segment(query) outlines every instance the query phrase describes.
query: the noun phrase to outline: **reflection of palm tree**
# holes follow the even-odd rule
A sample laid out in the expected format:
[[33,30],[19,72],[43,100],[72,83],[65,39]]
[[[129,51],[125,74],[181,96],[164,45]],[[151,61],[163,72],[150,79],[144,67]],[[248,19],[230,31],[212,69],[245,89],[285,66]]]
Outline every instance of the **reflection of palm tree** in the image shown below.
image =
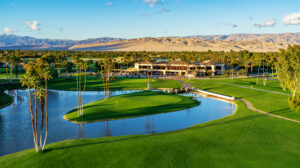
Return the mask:
[[85,136],[84,128],[84,124],[80,123],[79,125],[78,123],[78,136],[79,140],[80,138],[84,138]]
[[148,117],[149,117],[147,113],[146,122],[146,133],[150,133],[149,126],[149,121]]
[[106,121],[106,126],[105,129],[106,127],[105,132],[105,136],[111,136],[110,125],[110,121],[108,121],[110,120]]

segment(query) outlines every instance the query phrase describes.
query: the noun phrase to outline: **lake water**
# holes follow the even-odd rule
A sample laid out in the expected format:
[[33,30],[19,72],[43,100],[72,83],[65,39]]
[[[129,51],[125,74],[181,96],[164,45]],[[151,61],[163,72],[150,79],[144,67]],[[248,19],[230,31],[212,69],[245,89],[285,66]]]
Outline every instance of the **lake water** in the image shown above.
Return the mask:
[[[99,122],[84,124],[74,124],[63,119],[63,115],[70,110],[76,107],[77,101],[76,91],[62,91],[50,90],[48,96],[48,107],[49,127],[47,143],[56,142],[69,139],[90,138],[109,136],[134,135],[139,134],[149,134],[172,131],[186,128],[201,123],[217,119],[232,114],[236,108],[234,104],[209,98],[204,98],[197,95],[196,99],[200,101],[200,105],[192,108],[175,112],[166,113],[133,118]],[[31,120],[29,109],[28,90],[15,90],[6,92],[14,98],[14,103],[0,110],[0,155],[3,155],[34,147],[33,142]],[[89,103],[104,98],[105,96],[104,91],[89,91],[85,93],[85,103]],[[111,96],[130,93],[135,91],[116,91],[111,93]],[[189,96],[193,96],[191,93]]]

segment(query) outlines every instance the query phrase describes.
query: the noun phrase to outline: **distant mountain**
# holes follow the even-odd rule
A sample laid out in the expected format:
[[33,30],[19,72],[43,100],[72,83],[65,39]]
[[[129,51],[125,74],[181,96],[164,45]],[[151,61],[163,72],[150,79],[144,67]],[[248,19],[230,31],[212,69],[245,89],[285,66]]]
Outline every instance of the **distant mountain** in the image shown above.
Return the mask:
[[41,39],[25,36],[20,36],[8,34],[2,34],[4,35],[0,35],[0,49],[25,49],[30,50],[28,49],[37,50],[54,50],[58,49],[62,50],[66,50],[70,47],[74,45],[86,44],[97,43],[103,43],[113,41],[124,40],[120,38],[111,38],[107,37],[99,38],[95,38],[84,40],[67,40],[47,39]]
[[231,41],[252,41],[271,42],[283,43],[295,44],[299,44],[300,42],[300,33],[284,33],[280,34],[240,34],[220,35],[207,35],[189,36],[185,38],[193,38],[200,39],[206,41],[214,40]]
[[300,33],[287,33],[283,34],[242,34],[201,36],[175,37],[146,38],[142,38],[126,40],[116,41],[112,41],[105,43],[99,43],[85,44],[75,45],[69,48],[73,50],[105,50],[128,51],[205,51],[209,50],[218,51],[226,51],[233,50],[237,51],[242,50],[246,50],[260,52],[277,51],[281,48],[285,48],[289,45],[300,44]]
[[110,38],[106,37],[75,41],[73,40],[40,39],[29,37],[25,37],[13,35],[0,35],[0,49],[30,49],[39,50],[43,49],[52,50],[86,50],[109,51],[205,51],[209,50],[218,51],[226,51],[233,50],[237,51],[242,50],[246,50],[259,52],[276,51],[281,48],[285,48],[289,45],[300,44],[300,33],[284,33],[282,34],[242,34],[220,35],[202,35],[183,37],[176,37],[142,38],[132,39]]

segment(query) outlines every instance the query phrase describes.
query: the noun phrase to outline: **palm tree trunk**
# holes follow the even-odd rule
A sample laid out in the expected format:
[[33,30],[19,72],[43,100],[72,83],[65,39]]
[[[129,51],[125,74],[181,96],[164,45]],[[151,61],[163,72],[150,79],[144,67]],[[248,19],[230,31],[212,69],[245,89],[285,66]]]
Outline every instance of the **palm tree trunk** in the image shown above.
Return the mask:
[[42,150],[44,150],[47,138],[48,130],[48,111],[47,107],[48,101],[47,102],[48,98],[47,85],[47,78],[45,81],[45,104],[46,118],[46,132],[43,145]]
[[35,136],[36,132],[35,131],[34,120],[32,106],[31,99],[30,88],[28,85],[28,89],[29,103],[29,107],[31,116],[32,130],[34,143],[36,151],[38,152],[38,149],[36,145],[36,141]]
[[81,68],[79,65],[79,113],[81,117],[81,98],[82,100],[81,93]]
[[84,89],[83,93],[82,106],[82,117],[83,115],[83,109],[84,101],[84,97],[86,86],[86,68],[85,70],[85,76]]
[[10,83],[12,80],[12,76],[13,66],[11,64],[10,69]]
[[79,108],[79,86],[78,73],[78,65],[76,65],[76,74],[77,88],[77,109],[78,117],[80,115]]
[[43,151],[43,149],[42,146],[43,148],[42,137],[43,128],[44,120],[44,102],[43,97],[40,97],[40,102],[41,116],[41,122],[40,137],[40,147],[41,147]]
[[[35,130],[36,134],[35,134],[37,149],[38,147],[38,138],[37,123],[37,114],[38,116],[37,109],[37,97],[35,94],[34,98],[35,104]],[[36,87],[34,87],[34,91],[36,94]]]
[[6,64],[6,78],[8,81],[8,72],[7,61]]

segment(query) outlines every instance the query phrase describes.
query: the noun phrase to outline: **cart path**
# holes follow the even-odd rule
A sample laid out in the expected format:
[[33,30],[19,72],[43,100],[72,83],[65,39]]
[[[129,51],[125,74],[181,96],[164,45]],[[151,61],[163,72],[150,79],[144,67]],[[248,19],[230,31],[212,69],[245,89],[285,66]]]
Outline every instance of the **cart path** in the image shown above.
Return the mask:
[[281,116],[266,112],[255,108],[249,101],[241,99],[238,100],[240,100],[246,104],[247,105],[247,109],[248,108],[259,113],[270,116],[275,117],[281,119],[282,119],[293,122],[298,123],[300,123],[300,121],[296,120]]

